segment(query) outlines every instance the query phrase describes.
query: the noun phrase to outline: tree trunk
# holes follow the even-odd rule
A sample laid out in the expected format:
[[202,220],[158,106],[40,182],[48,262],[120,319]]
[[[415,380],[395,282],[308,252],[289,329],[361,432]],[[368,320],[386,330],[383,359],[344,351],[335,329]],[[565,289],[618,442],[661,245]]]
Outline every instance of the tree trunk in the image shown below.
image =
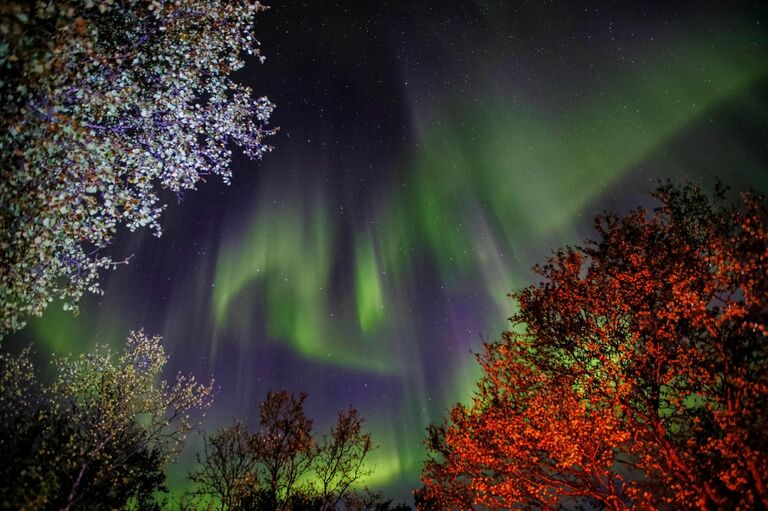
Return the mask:
[[85,471],[87,467],[87,463],[84,463],[81,468],[68,496],[67,502],[66,506],[63,511],[70,511],[76,497],[78,489],[82,481]]

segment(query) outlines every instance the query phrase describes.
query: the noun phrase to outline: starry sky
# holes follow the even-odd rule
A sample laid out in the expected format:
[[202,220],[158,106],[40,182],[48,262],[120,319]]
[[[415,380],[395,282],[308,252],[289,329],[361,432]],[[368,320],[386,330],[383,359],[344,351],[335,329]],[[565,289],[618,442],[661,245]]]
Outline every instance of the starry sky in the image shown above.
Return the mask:
[[[329,428],[338,410],[352,404],[360,410],[378,448],[369,459],[376,472],[367,482],[390,498],[409,501],[425,456],[421,441],[428,423],[441,421],[450,404],[470,398],[478,372],[473,356],[485,339],[497,339],[514,307],[505,295],[533,281],[532,265],[543,260],[552,249],[590,237],[593,215],[606,208],[620,212],[639,205],[653,205],[647,195],[660,179],[690,180],[712,190],[717,177],[736,190],[751,187],[768,192],[768,20],[763,2],[630,2],[519,2],[510,0],[318,1],[275,0],[255,25],[267,62],[250,61],[238,78],[278,104],[271,123],[281,129],[269,142],[276,148],[259,163],[236,157],[231,187],[212,179],[179,201],[169,195],[161,240],[146,232],[121,234],[110,251],[118,257],[131,256],[130,264],[103,275],[104,296],[86,297],[76,319],[54,306],[8,342],[33,343],[42,354],[81,352],[103,342],[119,347],[131,328],[164,335],[172,369],[217,378],[215,404],[203,423],[209,431],[240,417],[256,425],[259,402],[270,389],[308,392],[307,410],[319,432]],[[180,484],[191,449],[170,479]]]

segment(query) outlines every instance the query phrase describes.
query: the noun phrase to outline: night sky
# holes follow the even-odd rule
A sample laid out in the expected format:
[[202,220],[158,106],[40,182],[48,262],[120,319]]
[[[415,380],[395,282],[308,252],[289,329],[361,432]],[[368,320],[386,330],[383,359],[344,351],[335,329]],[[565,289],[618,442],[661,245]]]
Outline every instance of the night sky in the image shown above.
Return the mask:
[[[39,354],[82,352],[101,342],[120,347],[131,328],[163,335],[175,370],[216,377],[218,390],[204,426],[209,432],[240,417],[256,426],[259,402],[269,389],[308,392],[307,410],[319,432],[329,427],[337,412],[352,403],[360,410],[378,448],[370,459],[376,472],[367,482],[390,498],[409,500],[425,456],[422,441],[427,423],[440,421],[451,404],[470,397],[478,372],[472,353],[503,330],[513,306],[505,294],[533,281],[531,267],[555,248],[591,237],[593,215],[606,208],[620,213],[638,205],[653,205],[647,195],[660,179],[690,180],[712,191],[716,177],[735,189],[768,190],[768,48],[766,4],[723,2],[714,7],[694,2],[575,3],[451,0],[304,2],[275,0],[270,11],[257,16],[256,31],[267,62],[249,62],[238,78],[278,104],[271,123],[281,131],[268,141],[276,148],[259,163],[236,158],[231,187],[213,178],[179,202],[170,194],[161,240],[146,232],[121,235],[110,251],[118,257],[132,256],[129,265],[103,275],[104,296],[87,296],[76,319],[54,306],[7,342],[14,346],[33,342]],[[171,479],[182,481],[183,465]]]

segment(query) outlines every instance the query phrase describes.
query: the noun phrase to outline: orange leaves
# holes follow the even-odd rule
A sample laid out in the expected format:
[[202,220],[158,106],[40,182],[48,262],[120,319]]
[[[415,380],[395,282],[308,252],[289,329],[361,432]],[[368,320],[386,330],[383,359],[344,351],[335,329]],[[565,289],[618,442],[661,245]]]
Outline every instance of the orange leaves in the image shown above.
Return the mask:
[[595,221],[601,238],[582,248],[563,249],[536,270],[544,280],[512,295],[521,306],[512,320],[524,333],[506,333],[498,343],[487,345],[479,360],[484,372],[472,407],[455,407],[440,442],[430,442],[435,457],[427,463],[422,476],[428,491],[441,495],[447,509],[528,507],[550,508],[583,504],[611,509],[707,508],[728,506],[739,510],[768,505],[768,442],[764,433],[768,423],[768,343],[764,342],[768,315],[768,208],[763,198],[745,194],[742,209],[711,203],[696,187],[664,185],[654,194],[663,204],[651,214],[639,208],[622,218],[605,214]]
[[88,29],[88,22],[82,17],[78,17],[73,20],[72,25],[72,29],[75,34],[81,36],[86,36]]
[[[456,480],[466,477],[466,487],[473,496],[475,505],[498,506],[535,501],[554,507],[563,495],[576,500],[596,496],[602,498],[599,488],[612,485],[615,478],[610,470],[615,462],[613,445],[627,439],[613,413],[604,414],[594,402],[584,398],[576,387],[576,378],[545,374],[524,363],[513,362],[516,358],[526,356],[524,340],[508,334],[502,343],[488,346],[480,360],[486,372],[487,386],[479,392],[479,403],[486,404],[468,409],[458,406],[452,412],[452,425],[445,430],[445,442],[450,448],[449,461],[440,468],[451,468],[450,477]],[[426,470],[425,476],[439,474]]]

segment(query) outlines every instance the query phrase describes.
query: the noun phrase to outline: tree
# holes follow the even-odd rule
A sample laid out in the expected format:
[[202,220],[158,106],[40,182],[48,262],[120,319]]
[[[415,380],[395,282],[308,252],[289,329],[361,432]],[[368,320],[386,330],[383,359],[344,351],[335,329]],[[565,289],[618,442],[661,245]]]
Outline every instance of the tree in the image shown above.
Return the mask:
[[332,510],[349,495],[352,486],[372,473],[371,469],[365,467],[364,462],[367,455],[374,447],[371,441],[370,434],[362,432],[363,419],[355,408],[351,407],[345,412],[339,412],[336,424],[331,430],[329,435],[324,436],[320,443],[317,455],[314,462],[315,481],[318,487],[318,492],[323,502],[322,511]]
[[348,507],[352,494],[351,487],[372,472],[364,466],[365,458],[373,448],[369,434],[362,431],[364,420],[354,407],[339,413],[337,421],[328,434],[316,439],[312,434],[312,421],[304,413],[305,394],[294,395],[282,391],[269,393],[260,405],[260,422],[258,431],[250,434],[244,423],[238,422],[227,428],[222,429],[212,438],[206,439],[203,454],[198,456],[198,468],[188,476],[197,485],[193,495],[210,498],[221,511],[234,510],[272,511],[279,509],[326,511],[336,509],[342,501]]
[[422,486],[422,487],[414,491],[414,500],[415,508],[420,511],[440,511],[444,508],[441,507],[439,500],[428,494],[430,493],[428,488]]
[[554,254],[544,266],[535,268],[543,280],[512,295],[520,305],[512,320],[515,328],[495,343],[487,343],[478,358],[484,372],[471,405],[454,407],[446,425],[432,428],[427,442],[432,451],[421,476],[426,488],[420,496],[449,509],[528,507],[534,509],[586,506],[608,509],[765,509],[768,505],[768,437],[768,350],[766,321],[768,314],[768,208],[763,198],[751,192],[743,195],[740,207],[726,205],[721,187],[713,203],[697,187],[665,184],[654,193],[662,205],[651,213],[639,208],[623,217],[604,213],[595,220],[599,239],[581,248],[567,248]]
[[353,492],[345,497],[344,502],[344,509],[351,511],[376,511],[376,507],[381,501],[382,496],[380,492],[374,492],[366,488],[361,491]]
[[143,509],[150,508],[155,490],[162,489],[165,477],[162,468],[173,459],[192,425],[191,412],[209,406],[212,386],[197,383],[193,377],[179,375],[172,384],[158,379],[167,360],[158,337],[150,338],[139,332],[130,335],[125,351],[117,357],[106,347],[73,359],[65,358],[55,361],[55,381],[49,386],[37,382],[27,350],[16,356],[1,354],[2,384],[0,391],[2,420],[1,443],[15,463],[3,470],[0,480],[0,491],[4,496],[3,506],[10,509],[115,509],[133,502]]
[[197,458],[198,468],[189,475],[189,479],[197,485],[193,495],[212,498],[219,503],[218,510],[223,511],[243,508],[246,501],[252,500],[259,489],[259,484],[256,478],[256,458],[249,447],[249,435],[246,425],[238,421],[229,427],[220,429],[217,434],[210,438],[204,438],[204,448],[202,456],[198,453]]
[[229,76],[244,65],[240,53],[261,55],[251,32],[253,15],[265,8],[256,0],[177,0],[173,1],[41,0],[33,2],[4,2],[0,9],[0,101],[4,105],[0,133],[0,305],[0,335],[23,327],[27,315],[39,315],[56,296],[65,301],[65,308],[74,309],[85,291],[99,292],[98,271],[120,264],[105,251],[120,225],[132,230],[148,225],[157,237],[162,233],[159,220],[162,209],[159,188],[181,195],[211,174],[230,180],[231,145],[240,146],[248,157],[259,158],[270,149],[261,139],[273,132],[264,127],[274,107],[266,97],[255,99],[250,88],[235,83]]
[[[0,352],[0,451],[5,459],[14,461],[0,464],[0,494],[4,495],[0,502],[0,508],[7,510],[16,509],[44,509],[50,495],[59,491],[59,485],[51,469],[55,464],[46,461],[56,462],[55,456],[43,456],[58,452],[56,440],[63,438],[60,434],[49,435],[45,433],[56,429],[57,424],[51,420],[44,392],[36,377],[34,367],[30,359],[30,351],[28,347],[17,356]],[[52,448],[43,443],[48,436],[52,438]]]
[[345,499],[344,507],[345,511],[411,511],[410,507],[403,503],[393,505],[391,500],[382,500],[381,492],[375,492],[365,489],[366,490],[355,492],[351,492]]
[[249,438],[250,447],[254,453],[264,477],[264,484],[274,501],[280,505],[285,505],[290,499],[297,481],[309,472],[317,452],[317,447],[311,433],[313,423],[304,413],[304,405],[307,395],[303,392],[297,397],[284,391],[268,393],[266,399],[260,404],[260,429]]

